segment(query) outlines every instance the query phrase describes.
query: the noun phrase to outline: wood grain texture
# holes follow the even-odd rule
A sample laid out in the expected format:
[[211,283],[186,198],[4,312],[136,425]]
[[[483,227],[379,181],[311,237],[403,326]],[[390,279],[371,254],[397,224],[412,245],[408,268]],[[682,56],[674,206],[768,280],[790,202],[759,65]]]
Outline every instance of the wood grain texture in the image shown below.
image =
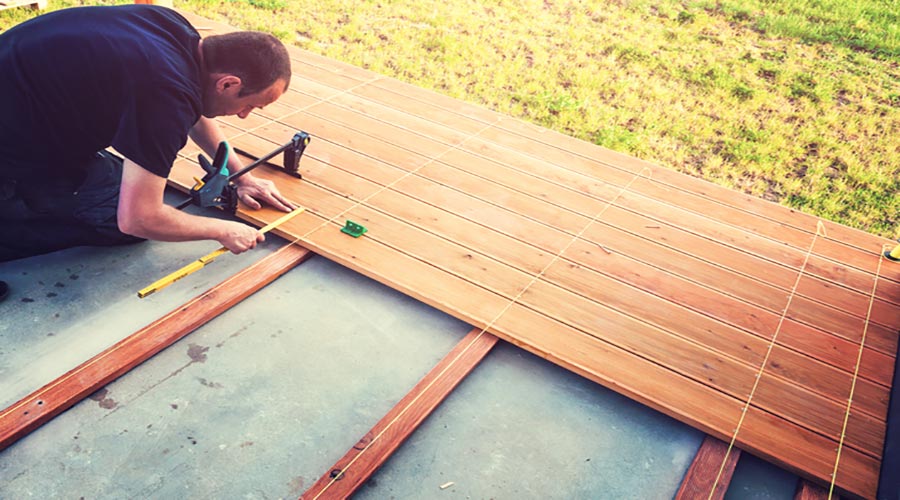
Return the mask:
[[[730,440],[759,373],[761,377],[736,440],[739,448],[827,485],[864,329],[867,333],[836,485],[858,497],[874,497],[890,383],[900,327],[900,268],[885,267],[874,295],[871,320],[866,324],[869,298],[884,239],[825,221],[825,234],[817,237],[817,219],[628,157],[388,78],[293,48],[292,88],[278,102],[246,120],[223,118],[221,122],[232,144],[262,155],[302,128],[314,136],[301,164],[302,182],[268,169],[258,172],[310,210],[283,228],[284,234],[325,256],[574,371],[723,440]],[[173,176],[175,184],[190,185],[196,147],[188,144]],[[348,218],[370,228],[365,237],[355,240],[337,231]],[[238,216],[261,223],[268,222],[273,213],[241,210]],[[214,30],[230,28],[203,20]]]
[[700,446],[676,494],[676,500],[710,499],[721,500],[724,496],[727,490],[741,454],[740,449],[732,448],[729,452],[727,443],[707,435]]
[[56,416],[212,319],[277,278],[312,255],[310,251],[297,245],[287,245],[124,339],[0,412],[0,450],[3,450]]
[[[798,480],[797,488],[794,495],[794,500],[829,500],[828,490],[827,489],[803,479]],[[835,494],[832,498],[835,500],[840,500],[840,496]]]
[[489,352],[498,340],[495,336],[474,328],[364,436],[314,484],[302,495],[302,499],[311,500],[321,498],[347,498],[373,474]]

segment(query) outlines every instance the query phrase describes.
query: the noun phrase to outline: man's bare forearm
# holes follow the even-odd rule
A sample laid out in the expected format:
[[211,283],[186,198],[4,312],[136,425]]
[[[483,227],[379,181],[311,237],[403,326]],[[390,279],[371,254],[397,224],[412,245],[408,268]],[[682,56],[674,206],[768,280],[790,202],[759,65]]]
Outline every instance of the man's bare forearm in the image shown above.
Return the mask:
[[126,158],[124,162],[118,210],[118,228],[124,233],[148,239],[173,242],[208,239],[217,240],[232,252],[239,253],[254,247],[257,243],[264,240],[263,235],[255,228],[237,222],[197,216],[185,213],[163,203],[163,196],[166,180],[153,174]]
[[142,238],[161,241],[175,242],[199,240],[206,239],[219,240],[227,230],[228,222],[217,219],[189,214],[166,205],[162,205],[151,213],[143,213],[129,221],[128,227],[122,228],[124,232]]
[[254,247],[259,242],[264,241],[264,236],[255,228],[242,223],[188,214],[171,207],[163,205],[159,210],[133,219],[128,227],[119,228],[124,232],[139,237],[152,240],[172,242],[177,242],[209,239],[217,241],[234,253],[240,253]]

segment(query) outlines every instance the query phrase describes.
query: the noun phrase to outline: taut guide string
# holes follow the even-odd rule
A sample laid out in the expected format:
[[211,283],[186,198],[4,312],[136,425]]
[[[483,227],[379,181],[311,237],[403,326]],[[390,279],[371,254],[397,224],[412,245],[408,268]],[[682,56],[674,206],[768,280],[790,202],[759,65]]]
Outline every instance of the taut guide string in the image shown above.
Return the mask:
[[[644,168],[638,173],[610,200],[603,207],[584,227],[580,232],[570,239],[566,246],[560,250],[540,272],[534,276],[518,293],[479,333],[475,338],[432,379],[389,423],[357,454],[348,462],[314,498],[316,500],[333,484],[375,443],[439,380],[443,377],[446,372],[511,308],[515,305],[528,289],[543,276],[550,267],[603,215],[631,186],[638,179],[642,177],[650,179],[652,172],[649,168]],[[495,125],[491,124],[476,135]],[[363,203],[364,199],[355,205],[351,209]],[[308,234],[322,226],[320,226],[306,233]],[[462,142],[448,151],[457,148]],[[643,176],[646,170],[647,175]]]
[[310,234],[342,217],[347,213],[360,206],[365,205],[367,201],[384,191],[389,189],[406,178],[415,174],[423,168],[433,163],[448,153],[461,148],[467,142],[478,136],[487,130],[493,127],[503,119],[500,118],[494,122],[485,126],[476,132],[466,137],[462,140],[429,159],[414,169],[410,170],[391,182],[381,187],[329,219],[326,220],[289,243],[294,244],[301,240],[305,240]]
[[833,470],[832,472],[828,495],[828,500],[832,499],[840,460],[847,429],[853,398],[860,367],[873,306],[882,264],[886,257],[884,257],[885,252],[890,250],[893,245],[883,245],[882,251],[879,257],[872,289],[871,293],[860,344],[845,413],[839,442]]
[[[760,381],[771,352],[804,272],[818,236],[827,236],[822,222],[818,220],[816,233],[805,257],[804,261],[779,322],[759,371],[749,397],[745,404],[737,426],[732,437],[714,483],[710,491],[708,498],[712,500],[730,453],[735,443],[747,411]],[[856,363],[854,370],[839,442],[829,488],[828,499],[832,499],[840,459],[847,428],[852,402],[861,362],[877,286],[884,257],[880,253],[873,285],[870,295],[869,302]],[[883,250],[887,249],[890,245],[884,245]]]
[[802,263],[801,267],[791,291],[772,338],[768,346],[767,351],[757,373],[749,395],[743,407],[741,415],[735,428],[714,482],[709,493],[708,500],[712,499],[717,488],[727,462],[745,418],[753,397],[757,389],[768,361],[794,297],[811,255],[816,242],[819,236],[826,236],[824,224],[820,221],[817,221],[817,225],[816,232]]

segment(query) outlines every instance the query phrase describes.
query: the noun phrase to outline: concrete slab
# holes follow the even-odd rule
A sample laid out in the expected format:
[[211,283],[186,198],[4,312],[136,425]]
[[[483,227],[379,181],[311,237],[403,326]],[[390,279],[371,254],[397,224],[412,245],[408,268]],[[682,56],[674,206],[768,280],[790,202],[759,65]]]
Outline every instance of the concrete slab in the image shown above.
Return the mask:
[[130,246],[101,248],[75,248],[22,260],[0,263],[0,278],[10,284],[10,295],[0,306],[0,405],[6,407],[198,294],[276,250],[284,241],[272,236],[258,250],[237,256],[229,255],[221,257],[202,271],[189,276],[159,293],[144,299],[136,298],[138,290],[218,247],[215,242],[166,243],[148,242]]
[[[436,314],[424,305],[320,258],[314,258],[231,310],[0,454],[0,476],[9,479],[0,486],[1,498],[80,496],[95,498],[265,498],[297,495],[343,453],[435,364],[471,328],[448,316]],[[375,293],[353,293],[375,287]]]
[[741,458],[736,469],[728,490],[725,496],[725,500],[770,500],[782,499],[787,500],[792,499],[798,485],[799,479],[794,475],[776,467],[751,455],[744,453]]

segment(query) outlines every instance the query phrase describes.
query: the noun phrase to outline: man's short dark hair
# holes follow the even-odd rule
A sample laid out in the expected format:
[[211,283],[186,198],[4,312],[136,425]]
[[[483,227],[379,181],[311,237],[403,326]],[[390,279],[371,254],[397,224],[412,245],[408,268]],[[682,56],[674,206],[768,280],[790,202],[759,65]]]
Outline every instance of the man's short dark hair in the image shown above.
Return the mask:
[[206,71],[212,72],[232,74],[240,78],[242,82],[240,96],[254,94],[264,90],[280,79],[285,81],[285,91],[290,81],[291,71],[290,58],[287,50],[280,40],[270,34],[256,31],[240,31],[219,35],[212,35],[204,38],[202,47]]

